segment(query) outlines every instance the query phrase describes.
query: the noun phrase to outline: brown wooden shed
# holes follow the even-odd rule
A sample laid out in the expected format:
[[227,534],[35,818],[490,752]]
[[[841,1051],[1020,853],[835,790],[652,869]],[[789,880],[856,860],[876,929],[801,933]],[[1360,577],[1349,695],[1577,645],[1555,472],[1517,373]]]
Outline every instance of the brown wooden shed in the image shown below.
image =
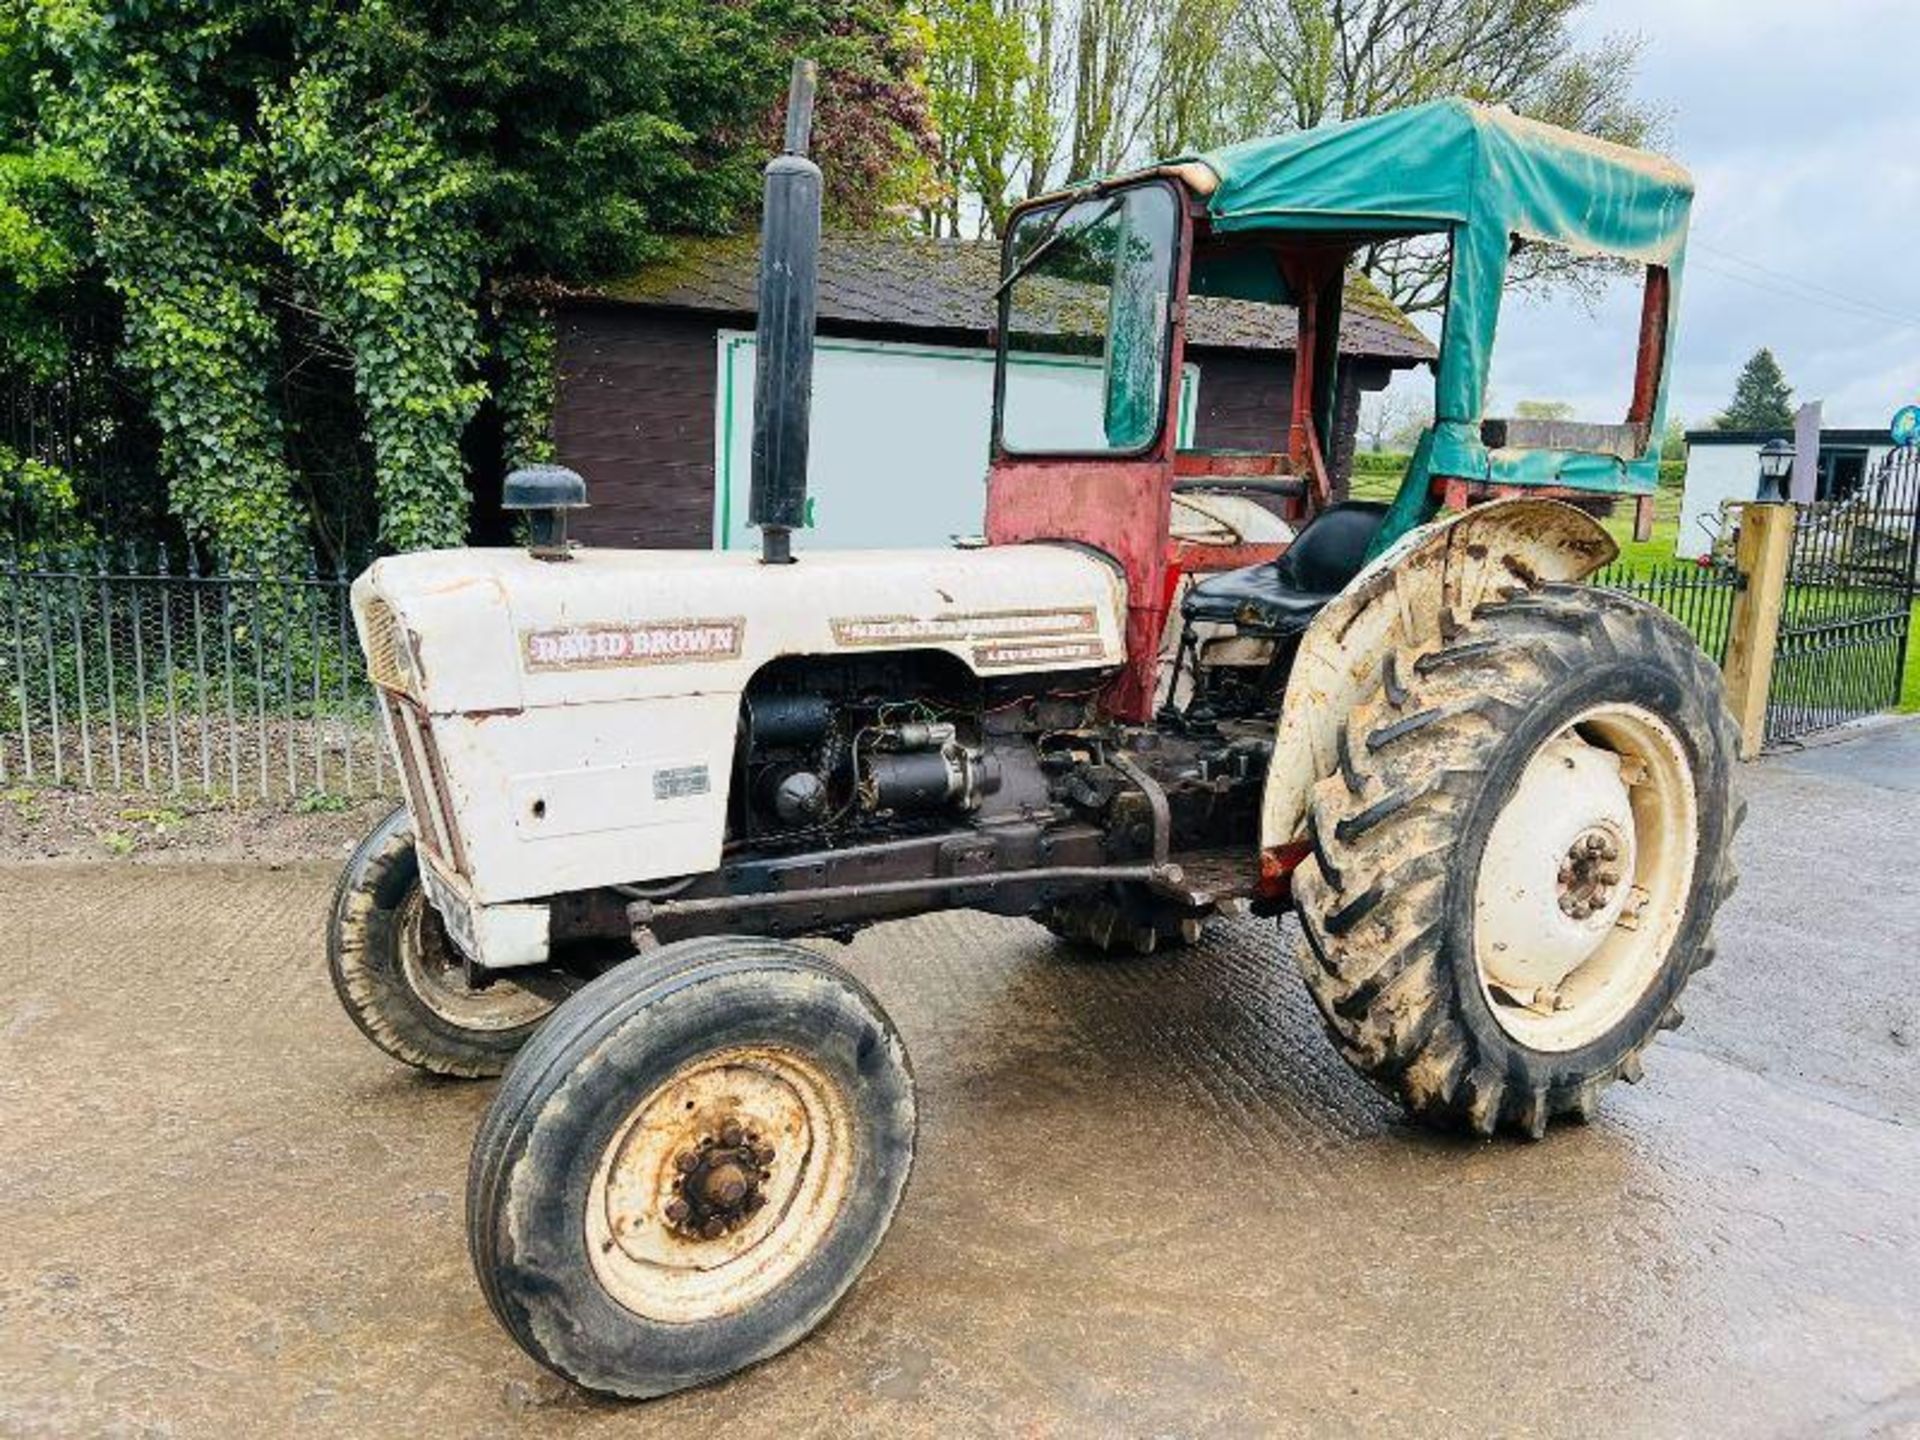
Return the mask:
[[[754,327],[758,240],[746,237],[684,240],[673,258],[619,282],[565,294],[555,302],[558,354],[553,432],[558,460],[587,476],[592,504],[573,527],[584,542],[609,546],[700,548],[724,542],[729,485],[729,400],[738,387],[728,373],[728,343]],[[992,243],[858,234],[824,236],[819,268],[819,334],[884,355],[889,345],[910,356],[987,357],[999,252]],[[1284,446],[1290,415],[1294,313],[1286,307],[1196,298],[1189,318],[1187,360],[1198,372],[1190,442],[1201,447],[1268,449]],[[1351,466],[1361,393],[1384,388],[1395,371],[1431,361],[1434,346],[1371,285],[1356,276],[1349,284],[1342,322],[1339,418],[1329,458],[1340,491]],[[989,413],[982,402],[977,415],[979,470],[984,475]],[[833,420],[816,401],[816,455]],[[927,406],[952,425],[951,404]],[[957,418],[972,434],[971,409]]]

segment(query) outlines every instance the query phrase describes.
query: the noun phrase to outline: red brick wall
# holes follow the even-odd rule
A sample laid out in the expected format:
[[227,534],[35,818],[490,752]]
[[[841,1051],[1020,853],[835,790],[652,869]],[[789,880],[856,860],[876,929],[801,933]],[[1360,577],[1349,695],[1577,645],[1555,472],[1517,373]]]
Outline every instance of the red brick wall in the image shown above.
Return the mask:
[[717,340],[721,317],[607,307],[565,309],[558,316],[557,379],[553,431],[558,461],[579,471],[587,479],[590,508],[573,516],[569,529],[583,542],[604,547],[705,548],[711,544]]
[[[580,471],[588,481],[590,508],[574,516],[569,528],[584,543],[608,547],[705,548],[711,544],[718,329],[751,327],[750,317],[682,314],[612,306],[578,306],[558,315],[557,385],[553,426],[558,461]],[[1204,448],[1283,450],[1289,425],[1292,372],[1290,357],[1201,350],[1191,357],[1202,369],[1194,438]],[[1329,459],[1337,494],[1344,494],[1353,452],[1361,384],[1386,375],[1379,367],[1344,366],[1337,427]],[[954,344],[954,336],[901,331],[869,337]]]

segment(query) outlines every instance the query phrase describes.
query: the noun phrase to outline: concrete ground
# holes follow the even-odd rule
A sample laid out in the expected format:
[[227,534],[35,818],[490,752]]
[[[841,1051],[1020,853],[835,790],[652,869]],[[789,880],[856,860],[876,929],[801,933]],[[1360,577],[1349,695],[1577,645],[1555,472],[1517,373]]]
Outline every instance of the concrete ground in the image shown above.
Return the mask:
[[637,1408],[586,1399],[532,1364],[495,1327],[466,1267],[461,1211],[467,1142],[493,1087],[427,1082],[370,1050],[338,1012],[324,975],[320,926],[331,868],[32,866],[0,872],[0,1434],[298,1435],[1327,1434],[1920,1435],[1920,910],[1911,876],[1920,845],[1920,727],[1908,724],[1751,768],[1744,886],[1724,917],[1721,960],[1690,992],[1688,1026],[1655,1046],[1644,1085],[1609,1091],[1596,1122],[1533,1144],[1442,1141],[1408,1128],[1332,1055],[1292,969],[1293,929],[1241,921],[1189,954],[1121,964],[1080,962],[1026,923],[939,916],[871,932],[844,954],[898,1018],[917,1065],[924,1121],[918,1169],[893,1235],[842,1309],[807,1343],[728,1383]]

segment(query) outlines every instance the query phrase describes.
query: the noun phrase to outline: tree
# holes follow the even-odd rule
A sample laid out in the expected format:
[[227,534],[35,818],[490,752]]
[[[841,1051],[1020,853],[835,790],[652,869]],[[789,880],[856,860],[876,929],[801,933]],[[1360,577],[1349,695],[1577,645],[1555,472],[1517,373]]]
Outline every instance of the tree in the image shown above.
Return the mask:
[[1433,423],[1431,404],[1424,398],[1406,391],[1389,388],[1367,398],[1363,403],[1359,431],[1365,449],[1374,453],[1396,450],[1411,450],[1422,432]]
[[931,34],[927,72],[930,110],[934,131],[934,186],[922,206],[922,223],[931,234],[957,237],[963,233],[965,207],[971,202],[981,208],[983,228],[997,234],[1012,200],[1013,174],[1024,124],[1023,97],[1031,93],[1036,61],[1028,52],[1022,14],[1004,0],[935,0],[924,7]]
[[78,191],[85,174],[79,155],[69,148],[37,144],[32,75],[34,55],[18,14],[0,7],[0,348],[0,365],[15,375],[45,375],[56,369],[65,347],[59,322],[63,296],[84,265],[87,252],[85,228],[78,205]]
[[[1288,130],[1353,119],[1453,95],[1507,105],[1533,118],[1628,145],[1649,144],[1660,130],[1660,114],[1633,98],[1632,86],[1642,42],[1613,35],[1586,49],[1575,43],[1570,24],[1588,0],[1431,0],[1414,6],[1403,0],[1249,0],[1243,24],[1262,63],[1260,92],[1279,96],[1270,124]],[[1444,245],[1430,238],[1374,244],[1362,252],[1361,267],[1404,311],[1415,312],[1443,307],[1449,266]],[[1510,266],[1509,287],[1523,293],[1567,286],[1591,298],[1619,268],[1572,256],[1554,246],[1525,246]]]
[[[206,0],[191,6],[0,2],[0,217],[0,338],[15,352],[34,335],[22,296],[86,282],[111,291],[122,317],[120,357],[147,395],[173,511],[188,534],[245,563],[296,565],[313,539],[331,556],[350,546],[322,477],[338,470],[375,495],[380,544],[395,549],[455,542],[466,534],[468,425],[489,394],[512,401],[504,428],[520,443],[537,428],[526,402],[538,389],[507,372],[551,350],[526,341],[516,299],[532,280],[582,281],[629,268],[661,253],[668,233],[749,225],[794,52],[821,60],[816,151],[830,180],[829,210],[841,223],[886,224],[915,198],[930,137],[921,68],[924,36],[899,0],[645,0],[478,0],[453,7],[426,0],[339,7],[324,0]],[[66,187],[76,243],[38,216]]]
[[1576,408],[1568,402],[1558,401],[1520,400],[1515,407],[1516,418],[1530,420],[1554,422],[1572,420]]
[[[1258,134],[1294,131],[1455,95],[1508,105],[1535,118],[1633,146],[1654,140],[1662,118],[1631,93],[1641,42],[1613,36],[1583,47],[1571,27],[1589,0],[1176,0],[981,0],[973,6],[928,2],[936,56],[948,45],[973,54],[981,33],[971,22],[952,23],[941,16],[957,9],[993,13],[997,44],[1015,31],[1024,38],[1023,64],[994,72],[1020,119],[1020,139],[1010,138],[1002,110],[992,110],[990,149],[1006,163],[951,175],[962,194],[946,215],[978,211],[990,232],[1005,212],[1010,176],[1022,175],[1029,195],[1061,183]],[[1403,310],[1433,310],[1443,305],[1448,268],[1444,244],[1428,239],[1370,245],[1360,256],[1361,267]],[[1568,288],[1591,299],[1620,267],[1535,244],[1513,258],[1509,284],[1523,293]],[[930,82],[946,148],[967,150],[976,114],[950,88],[971,83],[974,72],[935,64]]]
[[1790,430],[1793,424],[1792,391],[1777,360],[1768,348],[1762,347],[1746,362],[1737,378],[1731,403],[1714,421],[1715,428],[1722,430]]
[[1111,172],[1143,154],[1170,154],[1209,137],[1215,118],[1234,94],[1227,58],[1236,15],[1245,0],[922,0],[920,8],[932,31],[928,81],[941,155],[942,202],[922,217],[935,234],[999,233],[1010,205],[1071,179]]

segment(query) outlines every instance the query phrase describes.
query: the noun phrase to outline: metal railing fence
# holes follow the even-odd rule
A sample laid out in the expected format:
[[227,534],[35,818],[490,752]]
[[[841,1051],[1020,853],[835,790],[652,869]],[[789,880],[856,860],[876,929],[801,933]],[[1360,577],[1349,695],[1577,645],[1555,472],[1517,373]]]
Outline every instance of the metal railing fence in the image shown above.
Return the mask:
[[1703,652],[1723,667],[1725,663],[1735,599],[1741,588],[1741,577],[1731,565],[1722,562],[1666,561],[1635,566],[1617,563],[1598,571],[1590,580],[1596,586],[1633,595],[1667,612],[1691,633]]
[[1907,447],[1890,452],[1854,493],[1843,499],[1799,506],[1790,546],[1769,695],[1767,741],[1775,745],[1896,707],[1902,694],[1915,602],[1920,596],[1920,450]]
[[385,794],[395,787],[348,605],[349,575],[268,576],[243,571],[204,573],[162,550],[0,554],[0,785],[45,784],[267,799]]

